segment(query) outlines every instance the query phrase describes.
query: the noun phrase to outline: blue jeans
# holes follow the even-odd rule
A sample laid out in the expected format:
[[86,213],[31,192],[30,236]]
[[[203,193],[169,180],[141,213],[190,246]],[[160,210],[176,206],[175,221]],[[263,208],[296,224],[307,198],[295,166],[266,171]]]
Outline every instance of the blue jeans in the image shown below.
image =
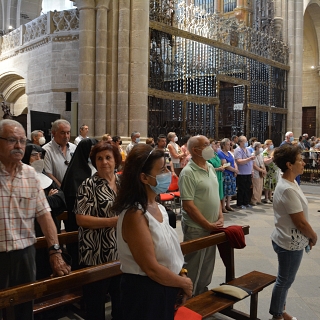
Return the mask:
[[269,312],[271,314],[274,316],[282,316],[285,307],[287,294],[289,289],[294,281],[302,259],[303,254],[303,250],[293,251],[287,250],[280,247],[274,242],[272,240],[272,243],[274,250],[277,254],[278,258],[278,273],[276,281],[273,289]]

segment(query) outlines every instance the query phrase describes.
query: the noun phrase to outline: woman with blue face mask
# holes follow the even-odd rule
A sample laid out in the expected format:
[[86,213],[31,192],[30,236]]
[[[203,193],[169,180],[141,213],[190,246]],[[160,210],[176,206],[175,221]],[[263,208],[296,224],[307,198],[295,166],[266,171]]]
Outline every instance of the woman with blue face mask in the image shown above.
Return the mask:
[[191,296],[193,287],[191,280],[186,275],[186,270],[182,269],[184,261],[177,235],[174,229],[170,227],[166,209],[154,200],[158,194],[167,191],[171,181],[171,172],[167,169],[163,151],[159,149],[154,149],[150,146],[145,144],[139,144],[132,149],[126,160],[121,180],[121,185],[114,205],[112,210],[120,214],[117,226],[117,241],[119,258],[123,274],[121,282],[121,307],[123,314],[123,319],[139,319],[152,320],[173,319],[177,295],[181,289],[186,298]]
[[275,189],[278,180],[279,174],[279,169],[276,165],[273,160],[274,146],[272,140],[269,139],[265,141],[265,150],[263,151],[263,155],[264,163],[266,167],[267,171],[267,173],[264,179],[264,188],[265,198],[262,202],[270,204],[272,203],[272,194]]

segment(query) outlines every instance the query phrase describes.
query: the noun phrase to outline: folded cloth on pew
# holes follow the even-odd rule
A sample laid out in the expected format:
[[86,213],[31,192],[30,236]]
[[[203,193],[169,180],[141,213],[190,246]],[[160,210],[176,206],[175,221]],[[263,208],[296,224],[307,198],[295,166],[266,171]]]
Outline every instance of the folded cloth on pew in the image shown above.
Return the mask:
[[[217,234],[215,233],[225,232],[227,238],[232,248],[241,249],[245,247],[246,245],[245,241],[245,237],[242,226],[233,225],[225,228],[220,228],[216,230],[211,232],[211,234]],[[224,243],[216,245],[218,246],[220,256],[225,266],[227,265],[228,258],[227,254],[224,250],[224,247],[225,243]]]
[[214,293],[230,296],[234,297],[238,299],[242,299],[252,294],[251,290],[249,290],[245,288],[240,287],[226,284],[222,284],[221,286],[211,289]]
[[202,318],[203,317],[199,314],[187,308],[182,306],[183,307],[179,307],[175,314],[174,319],[175,320],[187,320],[185,319],[192,320],[201,320]]

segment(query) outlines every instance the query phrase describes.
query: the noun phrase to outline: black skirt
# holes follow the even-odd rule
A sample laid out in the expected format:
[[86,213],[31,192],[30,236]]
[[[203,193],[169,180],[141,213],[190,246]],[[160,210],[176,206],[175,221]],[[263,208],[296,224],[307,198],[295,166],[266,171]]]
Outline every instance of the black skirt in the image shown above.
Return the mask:
[[148,278],[150,277],[123,273],[121,280],[121,298],[122,320],[174,320],[174,306],[179,292],[179,288],[171,287],[162,285]]

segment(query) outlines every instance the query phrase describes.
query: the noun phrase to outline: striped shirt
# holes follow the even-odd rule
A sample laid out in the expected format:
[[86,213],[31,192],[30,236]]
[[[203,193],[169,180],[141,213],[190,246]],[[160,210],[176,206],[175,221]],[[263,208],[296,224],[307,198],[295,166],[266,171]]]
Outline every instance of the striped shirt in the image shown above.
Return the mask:
[[35,170],[29,166],[21,163],[17,166],[15,176],[13,180],[0,161],[0,252],[6,252],[14,250],[20,250],[32,245],[36,242],[34,227],[34,219],[50,211],[51,210],[36,174]]

